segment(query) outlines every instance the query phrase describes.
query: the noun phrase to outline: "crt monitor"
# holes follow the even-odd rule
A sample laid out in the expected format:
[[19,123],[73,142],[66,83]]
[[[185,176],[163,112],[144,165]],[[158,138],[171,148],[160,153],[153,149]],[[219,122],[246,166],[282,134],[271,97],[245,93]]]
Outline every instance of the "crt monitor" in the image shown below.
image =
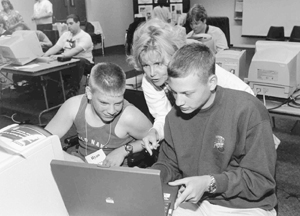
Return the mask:
[[300,44],[291,42],[267,41],[258,41],[256,44],[256,51],[254,55],[250,64],[248,80],[250,86],[256,94],[281,98],[287,98],[292,95],[295,90],[299,88],[300,80]]
[[216,64],[217,64],[221,67],[234,74],[243,80],[244,80],[245,77],[247,77],[246,63],[246,50],[233,50],[229,49],[231,50],[223,50],[219,51],[216,55]]
[[0,53],[4,59],[8,62],[12,64],[19,65],[24,65],[32,61],[38,57],[42,56],[43,52],[35,31],[27,30],[20,30],[22,31],[17,31],[15,32],[10,36],[0,40]]
[[38,126],[25,124],[21,125],[14,124],[1,129],[0,130],[0,191],[1,215],[68,215],[62,198],[51,171],[50,163],[53,159],[64,160],[64,156],[61,144],[58,136],[53,135]]

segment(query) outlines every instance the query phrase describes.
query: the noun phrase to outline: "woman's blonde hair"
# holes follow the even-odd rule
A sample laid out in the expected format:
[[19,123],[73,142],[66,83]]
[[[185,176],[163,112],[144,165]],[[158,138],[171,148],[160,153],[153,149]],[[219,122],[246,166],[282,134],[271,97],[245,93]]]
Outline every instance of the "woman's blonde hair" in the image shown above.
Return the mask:
[[181,47],[186,43],[186,34],[184,29],[180,26],[173,26],[158,19],[152,19],[140,25],[137,29],[134,34],[132,49],[132,55],[128,56],[127,60],[136,70],[141,71],[143,70],[141,65],[140,58],[141,54],[149,52],[153,52],[157,53],[161,57],[163,61],[167,58],[171,58],[174,53]]

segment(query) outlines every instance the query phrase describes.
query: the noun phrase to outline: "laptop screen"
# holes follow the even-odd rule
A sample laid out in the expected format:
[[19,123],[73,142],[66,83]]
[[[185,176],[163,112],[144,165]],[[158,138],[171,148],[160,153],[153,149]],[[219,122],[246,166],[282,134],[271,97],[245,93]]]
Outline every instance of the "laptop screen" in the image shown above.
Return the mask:
[[[159,170],[122,167],[112,167],[108,168],[100,167],[94,164],[81,163],[53,160],[51,164],[52,173],[68,211],[70,215],[102,215],[117,216],[121,215],[142,216],[165,215],[165,206],[164,197],[170,196],[169,201],[172,207],[177,194],[177,187],[166,186],[161,183]],[[167,190],[164,195],[163,188]]]

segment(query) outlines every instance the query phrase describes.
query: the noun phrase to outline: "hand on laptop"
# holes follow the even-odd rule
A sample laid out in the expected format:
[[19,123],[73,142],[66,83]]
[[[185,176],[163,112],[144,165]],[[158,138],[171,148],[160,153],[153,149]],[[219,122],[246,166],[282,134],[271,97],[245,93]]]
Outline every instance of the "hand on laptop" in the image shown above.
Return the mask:
[[209,175],[204,175],[206,176],[200,176],[188,177],[171,182],[169,182],[169,185],[174,186],[181,186],[178,192],[177,198],[175,203],[174,205],[174,209],[176,209],[181,203],[185,202],[189,202],[196,203],[200,200],[202,196],[208,189],[211,179]]

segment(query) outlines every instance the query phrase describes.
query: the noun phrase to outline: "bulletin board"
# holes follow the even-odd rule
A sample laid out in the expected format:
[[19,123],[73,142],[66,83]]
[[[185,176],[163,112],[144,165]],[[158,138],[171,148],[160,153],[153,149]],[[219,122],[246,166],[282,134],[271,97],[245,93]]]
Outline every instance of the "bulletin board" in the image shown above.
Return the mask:
[[[133,0],[133,7],[134,14],[145,14],[146,17],[147,13],[151,12],[154,7],[157,6],[157,0]],[[187,13],[190,7],[190,0],[167,0],[167,2],[170,6],[170,12],[183,14],[181,13]]]

